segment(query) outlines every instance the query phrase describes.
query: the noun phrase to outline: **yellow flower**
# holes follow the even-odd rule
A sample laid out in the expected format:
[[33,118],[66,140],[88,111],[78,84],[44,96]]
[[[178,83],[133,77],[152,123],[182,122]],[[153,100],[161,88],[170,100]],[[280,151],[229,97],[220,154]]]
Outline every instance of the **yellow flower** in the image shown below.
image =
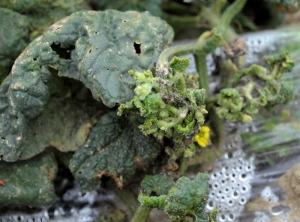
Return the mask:
[[210,128],[207,126],[202,126],[199,133],[194,137],[194,142],[197,142],[199,146],[204,147],[205,147],[209,144],[210,140],[209,141],[210,135]]

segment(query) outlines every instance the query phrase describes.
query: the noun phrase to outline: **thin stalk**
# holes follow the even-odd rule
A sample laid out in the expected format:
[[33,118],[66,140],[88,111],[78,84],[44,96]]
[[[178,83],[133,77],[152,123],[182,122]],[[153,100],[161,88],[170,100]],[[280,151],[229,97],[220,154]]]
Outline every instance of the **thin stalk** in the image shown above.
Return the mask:
[[206,97],[208,97],[210,93],[209,91],[209,87],[208,74],[206,60],[207,62],[206,58],[207,54],[203,52],[199,52],[194,55],[195,59],[196,67],[198,73],[199,87],[200,89],[203,88],[206,90]]
[[[201,11],[201,17],[206,20],[211,28],[219,26],[220,22],[223,18],[218,14],[215,13],[213,8],[203,7]],[[233,28],[229,26],[227,26],[225,32],[221,34],[221,31],[220,33],[223,37],[224,39],[228,41],[237,37],[238,36],[235,32]]]
[[242,9],[246,3],[248,1],[246,0],[237,0],[229,6],[225,11],[222,16],[220,22],[219,20],[219,24],[217,26],[218,33],[222,36],[223,36],[233,19]]
[[187,157],[183,157],[182,160],[180,167],[180,174],[183,175],[184,175],[184,173],[186,172],[188,165],[187,164],[188,160],[187,162]]
[[132,219],[131,218],[131,222],[146,222],[152,209],[147,207],[139,206],[136,211]]
[[[176,55],[180,55],[187,54],[191,53],[194,54],[198,53],[199,51],[203,51],[203,46],[205,45],[206,41],[213,34],[209,31],[207,31],[202,34],[199,38],[196,43],[193,43],[189,44],[170,47],[164,50],[160,55],[158,59],[156,68],[159,70],[160,69],[169,68],[169,60]],[[214,13],[207,13],[208,18],[212,21],[212,24],[216,23],[217,27],[216,29],[219,35],[224,36],[224,35],[230,24],[234,16],[242,9],[245,4],[247,0],[237,0],[227,8],[224,13],[221,19],[214,18],[212,14]],[[232,35],[236,36],[236,34],[230,34],[230,36]]]
[[211,122],[211,126],[216,137],[217,138],[216,143],[217,147],[219,148],[220,145],[223,144],[224,136],[225,138],[224,133],[223,124],[222,120],[216,112],[215,107],[214,105],[210,103],[211,104],[207,104],[207,108],[209,117]]
[[228,0],[217,0],[211,7],[212,11],[213,9],[214,14],[219,15],[220,17],[222,10],[222,8],[226,5],[227,1]]
[[206,24],[201,18],[200,16],[180,16],[170,15],[166,15],[165,18],[168,24],[177,28],[203,28],[212,28]]
[[203,33],[195,43],[193,43],[182,45],[173,46],[166,49],[161,53],[158,59],[156,68],[158,69],[165,68],[169,68],[169,62],[175,55],[179,56],[180,55],[185,55],[190,53],[195,54],[203,48],[205,41],[205,40],[211,36],[211,32],[208,31],[208,32]]

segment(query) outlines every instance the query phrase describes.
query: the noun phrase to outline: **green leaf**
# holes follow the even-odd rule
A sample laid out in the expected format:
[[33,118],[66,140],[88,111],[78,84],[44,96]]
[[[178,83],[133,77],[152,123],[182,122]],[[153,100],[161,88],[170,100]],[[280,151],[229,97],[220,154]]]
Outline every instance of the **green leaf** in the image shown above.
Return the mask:
[[180,58],[175,56],[172,60],[170,64],[170,66],[173,70],[175,72],[184,72],[188,67],[190,63],[190,62],[189,58],[185,57],[186,58]]
[[204,174],[199,173],[194,180],[190,179],[186,177],[182,177],[177,180],[175,184],[169,191],[167,195],[154,196],[152,197],[143,195],[139,195],[138,199],[142,206],[146,207],[163,209],[167,216],[174,221],[180,220],[184,222],[186,217],[190,217],[196,222],[205,222],[209,221],[209,215],[205,212],[205,208],[208,196],[209,189],[208,186],[208,176]]
[[147,175],[143,180],[141,184],[141,187],[144,195],[151,196],[157,196],[164,195],[168,194],[168,193],[172,186],[176,185],[175,184],[174,180],[166,175],[159,174],[157,175]]
[[44,151],[45,148],[50,146],[56,148],[62,152],[76,151],[86,140],[92,126],[89,115],[86,114],[87,107],[83,102],[79,106],[78,102],[73,101],[70,99],[59,99],[53,98],[46,104],[44,113],[34,120],[29,122],[28,129],[24,136],[27,139],[22,146],[22,151],[20,157],[21,160],[30,158]]
[[27,45],[29,42],[29,25],[28,20],[26,17],[8,9],[0,8],[0,28],[1,26],[0,33],[0,84],[9,73],[11,68],[14,61],[21,52]]
[[56,174],[57,170],[57,164],[53,155],[45,155],[39,158],[33,159],[29,161],[21,161],[17,163],[7,163],[0,160],[0,179],[5,183],[2,185],[0,185],[0,205],[10,205],[8,204],[17,205],[36,206],[47,205],[53,203],[56,199],[54,188],[52,182]]
[[114,111],[102,116],[97,125],[92,129],[87,141],[80,149],[76,151],[70,163],[70,169],[83,191],[87,191],[95,188],[100,182],[102,175],[113,176],[118,185],[122,185],[122,180],[132,176],[137,168],[147,168],[147,162],[155,159],[161,151],[160,145],[151,137],[147,137],[142,134],[138,128],[140,122],[134,117],[127,119],[123,117],[118,117]]
[[207,216],[205,212],[205,208],[208,195],[208,176],[204,174],[199,173],[194,180],[192,180],[186,177],[182,177],[177,180],[175,186],[170,191],[166,199],[166,204],[164,210],[168,215],[172,219],[183,218],[186,216],[191,216],[198,222],[203,221],[207,221]]
[[30,120],[41,114],[49,98],[49,84],[51,84],[52,75],[56,73],[60,76],[72,78],[82,82],[86,87],[90,89],[95,99],[100,100],[109,107],[128,101],[133,97],[133,89],[134,79],[127,73],[131,69],[142,70],[151,69],[165,46],[170,43],[173,37],[173,32],[170,26],[160,19],[152,16],[148,13],[128,12],[120,12],[113,10],[108,10],[104,12],[88,11],[78,12],[52,25],[44,35],[37,38],[27,47],[14,63],[11,76],[0,88],[0,107],[3,107],[0,114],[4,118],[0,118],[0,155],[6,161],[17,161],[21,152],[21,146],[24,141],[24,133]]
[[76,7],[79,3],[83,2],[83,0],[51,0],[53,1],[45,0],[8,0],[6,1],[1,1],[0,3],[0,7],[3,7],[8,8],[21,13],[27,13],[25,14],[31,13],[35,13],[48,10],[52,8],[61,8],[65,10],[71,10]]

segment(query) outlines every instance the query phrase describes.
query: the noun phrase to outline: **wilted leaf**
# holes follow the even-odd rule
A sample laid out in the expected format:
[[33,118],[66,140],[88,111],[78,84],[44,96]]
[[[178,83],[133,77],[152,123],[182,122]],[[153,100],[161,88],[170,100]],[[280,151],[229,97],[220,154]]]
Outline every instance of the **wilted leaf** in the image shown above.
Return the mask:
[[147,137],[142,134],[138,128],[140,122],[134,117],[127,119],[123,117],[118,117],[115,112],[111,112],[103,116],[102,116],[98,123],[92,130],[87,141],[80,149],[76,151],[70,163],[70,168],[76,180],[83,191],[87,191],[96,187],[100,182],[102,175],[113,176],[116,181],[121,183],[123,178],[125,179],[133,175],[137,167],[144,168],[148,167],[147,162],[155,159],[161,150],[160,145],[151,137]]
[[12,163],[0,162],[0,178],[3,182],[3,185],[0,185],[0,205],[8,205],[10,204],[15,205],[38,206],[45,205],[53,203],[56,199],[54,188],[52,182],[56,174],[57,170],[57,163],[52,155],[46,155],[40,158],[31,159],[30,161],[21,161],[17,163]]
[[128,73],[129,69],[142,70],[151,69],[165,46],[172,41],[173,33],[171,27],[160,19],[152,16],[148,13],[128,12],[120,12],[112,10],[108,10],[104,12],[88,11],[78,12],[52,25],[44,35],[34,40],[16,60],[12,69],[11,78],[7,79],[0,87],[0,105],[1,109],[0,130],[0,156],[6,161],[17,161],[21,152],[21,147],[29,120],[35,118],[41,114],[49,98],[49,90],[48,86],[51,82],[51,77],[55,71],[59,75],[79,80],[90,90],[96,100],[102,100],[105,105],[112,107],[116,104],[126,102],[132,98],[134,81]]
[[86,140],[90,131],[92,124],[89,117],[86,113],[86,104],[73,101],[70,99],[60,99],[53,98],[46,104],[44,113],[34,120],[29,122],[28,129],[25,135],[26,140],[22,146],[23,148],[19,159],[28,159],[42,152],[45,148],[50,146],[56,148],[62,152],[76,151]]
[[0,28],[1,26],[0,33],[0,84],[5,77],[5,76],[9,74],[11,67],[14,61],[21,52],[27,45],[29,41],[29,24],[26,16],[20,15],[19,13],[12,11],[8,9],[0,8]]

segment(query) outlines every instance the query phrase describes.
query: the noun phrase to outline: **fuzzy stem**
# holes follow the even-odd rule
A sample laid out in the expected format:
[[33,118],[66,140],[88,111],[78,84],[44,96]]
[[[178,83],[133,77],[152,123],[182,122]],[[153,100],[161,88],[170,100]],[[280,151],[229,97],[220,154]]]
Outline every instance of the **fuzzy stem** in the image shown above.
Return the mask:
[[185,55],[190,53],[194,54],[199,51],[202,50],[203,46],[204,46],[205,40],[211,36],[211,32],[204,32],[199,38],[196,43],[192,43],[183,45],[179,45],[167,48],[161,53],[158,59],[156,67],[158,70],[164,68],[169,68],[169,61],[176,55]]
[[[209,31],[202,34],[199,38],[196,43],[189,44],[170,47],[164,50],[160,55],[157,62],[156,69],[158,70],[169,69],[169,60],[176,55],[182,55],[191,53],[195,54],[203,50],[203,46],[205,45],[206,41],[213,34]],[[234,16],[242,9],[245,4],[247,0],[237,0],[227,8],[224,13],[221,19],[216,19],[212,12],[204,14],[208,16],[208,20],[212,21],[213,24],[217,25],[216,30],[219,35],[224,36],[224,35]],[[231,34],[226,38],[231,38],[236,36],[236,34]]]
[[206,58],[207,54],[203,52],[200,52],[194,55],[195,59],[196,67],[198,74],[199,84],[199,88],[204,88],[206,91],[206,97],[209,96],[209,87],[208,74],[207,69]]
[[207,106],[208,113],[211,121],[211,125],[213,132],[214,132],[217,139],[216,142],[216,144],[218,147],[223,144],[223,141],[225,137],[224,133],[223,124],[222,120],[216,112],[214,105],[210,103]]
[[199,15],[195,16],[183,16],[167,15],[165,19],[167,22],[169,24],[177,29],[180,28],[212,28],[206,24],[201,18]]
[[180,167],[180,174],[183,175],[184,175],[187,169],[187,163],[188,165],[187,161],[187,157],[183,157],[182,160]]
[[217,27],[219,34],[223,36],[226,31],[226,30],[229,26],[232,21],[233,18],[241,11],[245,4],[246,4],[247,0],[237,0],[229,6],[225,11],[222,16]]
[[146,222],[152,209],[147,207],[141,206],[139,206],[136,211],[132,219],[131,218],[131,222]]

